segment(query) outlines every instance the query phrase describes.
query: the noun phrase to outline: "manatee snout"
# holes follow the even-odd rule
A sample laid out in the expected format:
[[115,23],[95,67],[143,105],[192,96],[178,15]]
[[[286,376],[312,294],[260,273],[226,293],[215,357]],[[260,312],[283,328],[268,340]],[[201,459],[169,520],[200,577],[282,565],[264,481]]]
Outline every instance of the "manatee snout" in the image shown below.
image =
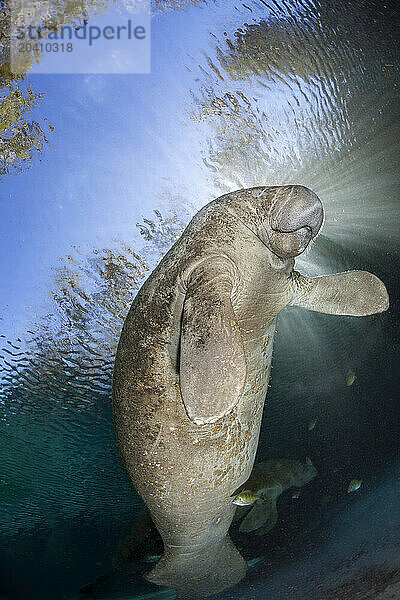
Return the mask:
[[292,258],[302,253],[307,247],[312,239],[316,237],[323,223],[324,215],[322,203],[316,194],[304,186],[288,186],[279,189],[275,197],[271,207],[267,229],[270,250],[282,258]]

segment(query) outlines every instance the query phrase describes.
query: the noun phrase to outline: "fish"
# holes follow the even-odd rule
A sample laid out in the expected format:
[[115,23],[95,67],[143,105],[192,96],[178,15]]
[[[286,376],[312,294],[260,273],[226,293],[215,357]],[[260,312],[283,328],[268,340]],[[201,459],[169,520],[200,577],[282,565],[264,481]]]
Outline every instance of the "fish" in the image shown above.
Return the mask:
[[251,559],[247,561],[247,563],[248,567],[252,567],[259,563],[260,562],[264,560],[263,557],[258,557]]
[[292,495],[292,499],[297,499],[299,498],[301,493],[300,490],[295,490]]
[[239,506],[249,506],[254,504],[258,499],[262,498],[262,495],[257,493],[253,493],[252,491],[248,490],[243,490],[243,491],[236,495],[232,501],[234,505],[235,504]]
[[308,425],[308,431],[310,431],[314,430],[314,429],[316,425],[316,420],[312,420],[314,421],[310,421],[310,423]]
[[347,489],[347,493],[350,493],[355,491],[359,489],[361,486],[363,482],[363,480],[361,479],[353,479],[349,484]]
[[161,557],[161,555],[159,554],[155,554],[150,552],[146,554],[145,553],[144,560],[146,562],[153,563],[158,562],[158,561]]
[[[240,504],[236,511],[239,519],[243,519],[238,530],[242,533],[256,532],[256,535],[266,535],[276,524],[278,519],[277,500],[281,493],[291,487],[302,487],[313,480],[318,473],[313,465],[302,463],[296,460],[282,459],[270,459],[255,465],[249,478],[245,484],[247,493],[260,496],[260,499],[251,506]],[[296,497],[300,495],[299,491],[295,491]]]
[[310,466],[314,465],[313,464],[311,459],[308,455],[306,458],[306,464]]
[[351,386],[353,384],[357,377],[353,371],[352,369],[349,369],[346,375],[346,384],[347,386]]

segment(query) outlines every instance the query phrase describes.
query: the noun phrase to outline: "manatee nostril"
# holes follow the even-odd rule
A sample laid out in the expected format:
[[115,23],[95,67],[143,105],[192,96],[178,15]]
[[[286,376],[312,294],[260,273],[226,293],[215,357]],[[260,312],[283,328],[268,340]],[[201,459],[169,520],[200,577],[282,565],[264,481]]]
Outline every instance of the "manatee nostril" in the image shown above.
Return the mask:
[[292,258],[299,255],[306,249],[312,238],[312,231],[310,227],[306,226],[294,231],[288,232],[282,232],[274,230],[271,231],[268,236],[268,246],[272,252],[281,258]]
[[300,186],[293,186],[290,193],[277,198],[272,208],[270,215],[270,226],[272,230],[281,233],[293,233],[307,228],[311,233],[312,238],[317,235],[323,223],[324,213],[322,203],[316,194],[307,188]]

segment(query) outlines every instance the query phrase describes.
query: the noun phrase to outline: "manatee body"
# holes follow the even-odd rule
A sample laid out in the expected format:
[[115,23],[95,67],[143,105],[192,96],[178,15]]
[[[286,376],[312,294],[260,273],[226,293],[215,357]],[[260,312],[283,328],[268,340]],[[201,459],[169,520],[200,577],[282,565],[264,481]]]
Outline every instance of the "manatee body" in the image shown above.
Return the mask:
[[243,487],[254,493],[262,496],[254,505],[243,510],[237,509],[235,520],[244,516],[239,529],[242,532],[255,532],[259,535],[265,535],[274,527],[278,519],[277,506],[277,500],[281,493],[292,487],[301,487],[312,481],[318,472],[313,465],[294,460],[284,459],[269,459],[255,465],[250,477]]
[[363,315],[385,310],[388,305],[387,291],[381,281],[371,274],[358,271],[311,279],[294,272],[294,257],[302,253],[322,226],[323,212],[321,202],[313,192],[301,186],[251,188],[231,193],[214,200],[197,213],[179,239],[164,257],[140,289],[125,320],[116,356],[113,380],[113,413],[117,439],[124,463],[134,485],[144,501],[163,540],[164,555],[146,578],[152,582],[173,587],[180,598],[201,598],[218,592],[238,582],[246,573],[246,564],[227,535],[235,510],[231,496],[250,476],[258,443],[263,407],[269,378],[276,317],[288,304],[297,304],[312,310],[334,314]]

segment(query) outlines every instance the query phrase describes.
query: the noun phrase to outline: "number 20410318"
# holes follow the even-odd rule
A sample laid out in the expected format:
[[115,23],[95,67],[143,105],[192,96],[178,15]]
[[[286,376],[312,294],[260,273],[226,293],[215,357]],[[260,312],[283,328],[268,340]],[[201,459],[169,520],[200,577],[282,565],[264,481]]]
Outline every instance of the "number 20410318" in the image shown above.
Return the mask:
[[18,52],[23,53],[31,53],[32,51],[41,52],[73,52],[73,43],[60,43],[56,42],[54,43],[46,42],[48,43],[38,42],[33,43],[29,42],[25,42],[18,44]]

